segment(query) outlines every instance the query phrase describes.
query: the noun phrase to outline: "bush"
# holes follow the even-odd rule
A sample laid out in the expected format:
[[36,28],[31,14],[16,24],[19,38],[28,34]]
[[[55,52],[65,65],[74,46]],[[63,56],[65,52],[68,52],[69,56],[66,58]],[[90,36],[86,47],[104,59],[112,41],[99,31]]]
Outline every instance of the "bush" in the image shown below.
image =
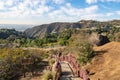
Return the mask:
[[49,79],[53,80],[54,77],[52,72],[50,71],[45,71],[43,75],[42,76],[42,80],[49,80]]
[[25,55],[26,57],[26,55],[23,50],[15,49],[1,49],[0,52],[1,53],[0,56],[0,79],[4,78],[6,80],[12,79],[12,78],[21,74],[21,70],[20,72],[21,68],[21,60]]
[[[72,35],[71,39],[73,40],[71,41],[70,42],[69,44],[64,51],[64,53],[70,53],[75,56],[80,64],[85,64],[90,61],[93,56],[93,48],[92,50],[93,46],[93,45],[89,43],[89,40],[88,39],[90,35],[81,31],[80,30],[79,34],[76,34]],[[97,43],[97,39],[93,39],[96,41]],[[98,36],[96,35],[95,35],[96,37]]]
[[82,42],[84,43],[80,43],[79,50],[78,56],[79,55],[77,59],[79,63],[80,62],[81,64],[85,64],[90,61],[93,56],[93,52],[92,45],[91,44],[87,42]]
[[49,61],[49,65],[52,66],[55,62],[55,60],[54,59],[50,59]]
[[30,65],[26,65],[25,68],[25,70],[29,70],[30,71],[31,70],[31,66],[35,66],[35,68],[37,64],[41,61],[41,57],[40,54],[33,54],[28,51],[27,51],[20,49],[0,49],[0,80],[2,79],[7,80],[11,80],[15,77],[17,77],[21,75],[22,73],[21,67],[22,68],[21,62],[23,58],[29,58],[33,59],[34,64]]

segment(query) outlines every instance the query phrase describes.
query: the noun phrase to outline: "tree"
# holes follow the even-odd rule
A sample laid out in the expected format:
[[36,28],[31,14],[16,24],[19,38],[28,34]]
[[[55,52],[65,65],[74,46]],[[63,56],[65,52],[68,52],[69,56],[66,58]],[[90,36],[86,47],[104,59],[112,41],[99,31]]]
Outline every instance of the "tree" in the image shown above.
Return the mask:
[[39,46],[37,47],[42,47],[44,42],[43,41],[42,39],[35,39],[35,45]]
[[83,33],[81,30],[78,35],[78,33],[73,35],[72,36],[70,39],[71,40],[65,51],[68,53],[73,53],[75,54],[71,54],[75,56],[80,64],[85,64],[90,61],[93,55],[92,43],[91,45],[88,40],[89,36],[89,33]]
[[87,42],[84,42],[79,44],[80,46],[79,47],[79,51],[78,56],[79,54],[78,58],[77,58],[80,63],[85,64],[90,61],[93,56],[92,44],[91,46],[91,44]]
[[58,43],[62,46],[64,46],[68,44],[67,40],[61,39],[60,38]]
[[16,36],[14,35],[10,35],[8,38],[8,40],[13,42],[16,38]]

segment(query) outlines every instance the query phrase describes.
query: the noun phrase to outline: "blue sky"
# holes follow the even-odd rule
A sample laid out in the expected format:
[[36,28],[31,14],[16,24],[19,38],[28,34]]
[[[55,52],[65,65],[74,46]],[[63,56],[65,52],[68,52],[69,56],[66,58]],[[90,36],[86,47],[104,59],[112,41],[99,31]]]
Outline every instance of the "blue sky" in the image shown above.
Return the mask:
[[83,19],[88,20],[93,19],[91,20],[96,20],[105,21],[115,19],[120,19],[120,0],[0,0],[0,24],[44,24],[54,22],[75,22],[79,21]]

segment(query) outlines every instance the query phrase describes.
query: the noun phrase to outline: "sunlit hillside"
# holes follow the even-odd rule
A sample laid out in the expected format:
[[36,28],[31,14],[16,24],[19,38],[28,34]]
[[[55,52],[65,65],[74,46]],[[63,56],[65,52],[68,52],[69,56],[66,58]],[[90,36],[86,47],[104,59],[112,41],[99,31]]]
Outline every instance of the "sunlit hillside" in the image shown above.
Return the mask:
[[119,80],[120,78],[119,74],[120,72],[120,57],[119,59],[120,55],[120,42],[111,42],[109,43],[108,43],[102,46],[98,47],[94,47],[94,51],[96,52],[96,56],[92,59],[91,64],[90,62],[87,66],[87,69],[91,72],[89,73],[90,75],[90,79],[93,80],[99,79],[102,80],[108,80],[108,78],[111,80]]

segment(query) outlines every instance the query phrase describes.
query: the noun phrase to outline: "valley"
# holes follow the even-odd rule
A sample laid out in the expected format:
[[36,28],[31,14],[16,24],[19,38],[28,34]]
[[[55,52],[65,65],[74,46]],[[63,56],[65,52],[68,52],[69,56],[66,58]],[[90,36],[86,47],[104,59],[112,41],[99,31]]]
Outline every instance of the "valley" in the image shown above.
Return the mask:
[[[115,20],[106,22],[101,22],[89,20],[82,20],[75,23],[58,23],[45,24],[27,29],[24,31],[17,31],[14,29],[0,29],[0,79],[7,80],[29,80],[46,80],[50,79],[54,80],[57,73],[57,77],[60,78],[60,73],[65,73],[59,71],[65,68],[62,66],[54,71],[53,70],[54,66],[56,66],[58,60],[60,63],[60,59],[64,56],[72,55],[73,57],[73,62],[71,63],[74,75],[74,77],[79,77],[75,79],[80,79],[80,80],[84,78],[92,80],[96,80],[98,79],[103,80],[107,80],[106,76],[107,76],[113,80],[118,80],[119,78],[119,58],[118,58],[120,54],[119,50],[120,48],[119,44],[120,42],[120,33],[119,20]],[[82,71],[86,71],[86,73],[83,73],[86,77],[81,76],[82,72]],[[26,60],[25,64],[21,61]],[[73,64],[77,65],[75,69]],[[62,65],[62,60],[60,64]],[[77,73],[80,71],[81,73]],[[23,76],[26,75],[25,77]]]

